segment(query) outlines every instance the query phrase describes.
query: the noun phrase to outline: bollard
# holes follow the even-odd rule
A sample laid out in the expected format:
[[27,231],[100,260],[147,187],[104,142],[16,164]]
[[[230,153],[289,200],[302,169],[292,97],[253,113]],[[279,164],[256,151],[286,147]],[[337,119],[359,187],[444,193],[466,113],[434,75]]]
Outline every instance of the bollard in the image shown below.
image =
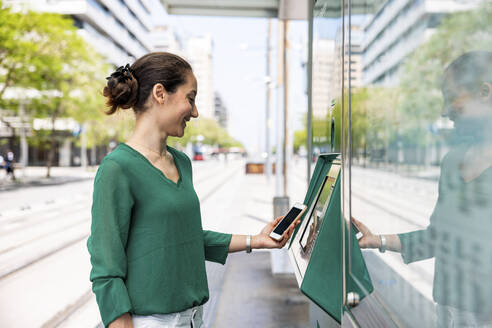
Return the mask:
[[[286,248],[281,249],[271,249],[271,270],[273,275],[294,274],[292,266],[290,264],[288,253]],[[287,196],[280,197],[274,197],[273,203],[274,205],[273,211],[274,217],[275,218],[286,215],[290,208],[289,197]]]
[[274,197],[273,203],[274,207],[273,210],[273,214],[274,218],[285,215],[288,212],[289,208],[289,197],[287,196],[283,196],[279,197]]

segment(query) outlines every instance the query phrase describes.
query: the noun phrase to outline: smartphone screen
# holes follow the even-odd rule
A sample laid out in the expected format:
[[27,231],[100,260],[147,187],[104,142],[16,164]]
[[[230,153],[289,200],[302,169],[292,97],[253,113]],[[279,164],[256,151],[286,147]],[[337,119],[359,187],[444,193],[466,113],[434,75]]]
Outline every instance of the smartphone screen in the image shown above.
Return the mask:
[[299,214],[302,210],[302,209],[294,207],[291,208],[291,209],[283,219],[279,225],[277,226],[273,232],[279,235],[282,235],[285,231]]

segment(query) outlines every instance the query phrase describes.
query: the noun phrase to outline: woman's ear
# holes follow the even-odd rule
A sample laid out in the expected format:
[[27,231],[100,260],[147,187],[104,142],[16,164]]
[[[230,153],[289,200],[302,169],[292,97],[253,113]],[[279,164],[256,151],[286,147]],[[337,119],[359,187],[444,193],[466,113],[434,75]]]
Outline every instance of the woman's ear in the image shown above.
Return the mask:
[[486,82],[485,82],[481,85],[480,90],[480,98],[483,100],[487,100],[491,99],[492,95],[492,86],[490,83]]
[[164,87],[161,83],[158,83],[153,86],[152,93],[153,98],[157,103],[162,104],[164,103],[167,95],[167,93]]

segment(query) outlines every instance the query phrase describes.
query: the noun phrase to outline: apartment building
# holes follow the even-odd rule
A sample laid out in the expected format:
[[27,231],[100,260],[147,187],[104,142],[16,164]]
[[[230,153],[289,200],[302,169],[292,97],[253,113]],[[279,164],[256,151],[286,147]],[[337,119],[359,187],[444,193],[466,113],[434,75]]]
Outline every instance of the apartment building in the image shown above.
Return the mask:
[[362,47],[363,56],[362,63],[362,84],[393,85],[398,83],[398,71],[404,59],[431,35],[434,29],[438,26],[445,15],[453,12],[473,9],[479,4],[481,0],[387,0],[367,22],[364,27],[364,35]]

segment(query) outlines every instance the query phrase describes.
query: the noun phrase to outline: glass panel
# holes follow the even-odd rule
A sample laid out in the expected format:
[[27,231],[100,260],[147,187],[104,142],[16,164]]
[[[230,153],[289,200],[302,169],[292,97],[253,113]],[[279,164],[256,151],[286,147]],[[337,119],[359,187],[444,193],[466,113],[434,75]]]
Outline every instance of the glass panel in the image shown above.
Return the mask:
[[333,152],[339,152],[341,148],[340,131],[341,124],[340,107],[340,99],[342,82],[337,73],[342,62],[341,41],[341,28],[342,24],[341,13],[341,0],[320,0],[315,3],[314,9],[313,28],[312,98],[313,114],[313,155],[315,160],[320,153]]
[[[492,325],[492,198],[492,10],[490,2],[451,0],[390,0],[378,3],[359,0],[351,1],[350,34],[350,55],[345,54],[350,92],[351,135],[349,146],[350,178],[351,214],[360,222],[358,226],[364,236],[359,241],[375,290],[375,296],[403,327],[452,327]],[[385,237],[387,251],[380,254],[381,234]],[[352,259],[349,255],[349,274]]]

